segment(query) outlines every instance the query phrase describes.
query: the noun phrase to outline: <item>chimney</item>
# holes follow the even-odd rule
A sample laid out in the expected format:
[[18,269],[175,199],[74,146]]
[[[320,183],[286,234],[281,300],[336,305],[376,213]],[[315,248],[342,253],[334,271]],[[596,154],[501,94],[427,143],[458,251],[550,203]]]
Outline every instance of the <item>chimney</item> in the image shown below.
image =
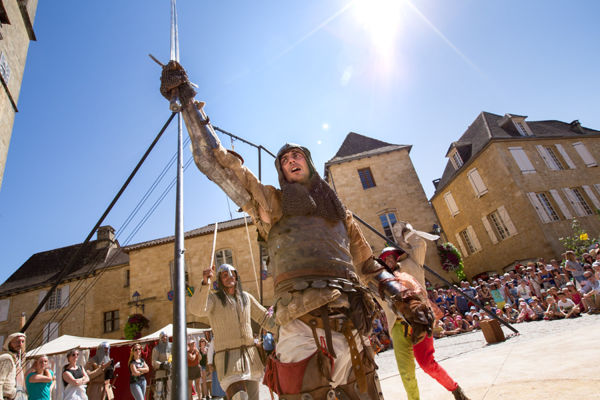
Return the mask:
[[585,132],[579,121],[580,120],[573,120],[570,124],[570,130],[576,133],[583,134],[585,134]]
[[109,225],[105,226],[98,227],[97,233],[97,237],[96,248],[98,249],[102,248],[111,247],[115,244],[115,237],[114,233],[115,231],[113,227]]
[[441,180],[441,178],[437,178],[439,179],[434,179],[432,182],[434,186],[434,187],[437,191],[437,188]]

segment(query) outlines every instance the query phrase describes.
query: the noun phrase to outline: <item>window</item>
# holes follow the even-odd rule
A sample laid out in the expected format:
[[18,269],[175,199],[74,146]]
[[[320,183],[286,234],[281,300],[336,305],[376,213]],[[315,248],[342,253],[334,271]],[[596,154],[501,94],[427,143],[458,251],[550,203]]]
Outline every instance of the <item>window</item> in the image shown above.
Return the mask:
[[129,287],[130,285],[130,270],[128,269],[124,271],[125,276],[124,277],[124,287]]
[[104,333],[107,333],[117,331],[119,328],[119,310],[113,310],[115,311],[104,312]]
[[368,168],[360,169],[358,170],[359,178],[360,178],[363,189],[367,189],[376,186],[370,168],[366,167]]
[[509,147],[509,150],[523,174],[536,173],[535,169],[526,154],[524,150],[520,147]]
[[597,164],[594,158],[582,142],[578,142],[573,144],[573,146],[577,152],[584,162],[587,167],[593,167],[597,166]]
[[233,254],[231,249],[222,249],[215,252],[215,257],[216,265],[217,267],[221,265],[222,264],[228,264],[233,265]]
[[564,148],[561,144],[556,144],[555,146],[564,161],[569,168],[570,169],[575,169],[576,167]]
[[8,319],[8,315],[10,304],[10,299],[9,298],[0,300],[0,321],[5,321]]
[[600,209],[600,202],[594,193],[591,187],[587,185],[583,185],[582,188],[596,209]]
[[598,193],[599,195],[600,193],[600,184],[594,184],[594,186],[596,190]]
[[530,135],[526,127],[524,122],[520,122],[514,121],[514,125],[517,130],[521,136],[528,136]]
[[559,190],[552,189],[549,191],[555,203],[559,208],[563,215],[565,219],[572,219],[573,217],[570,211],[562,199],[558,191]]
[[593,211],[583,195],[580,188],[564,188],[563,191],[578,216],[585,216],[592,215]]
[[504,206],[500,206],[499,208],[481,219],[483,224],[493,244],[506,239],[516,234],[517,231]]
[[50,322],[44,326],[43,333],[42,344],[44,344],[49,342],[57,338],[58,338],[59,328],[59,324],[56,322]]
[[540,219],[544,223],[546,223],[560,220],[560,219],[548,197],[545,193],[537,193],[529,192],[528,195],[529,199],[537,213]]
[[460,155],[456,149],[455,149],[450,158],[453,165],[457,170],[463,165],[463,161]]
[[455,202],[451,193],[452,192],[448,192],[444,194],[444,199],[446,203],[450,213],[453,217],[459,213],[459,210]]
[[[41,311],[51,310],[56,309],[62,308],[67,306],[69,301],[69,287],[70,286],[66,285],[61,288],[57,288],[50,296]],[[39,302],[41,302],[46,295],[48,291],[39,291]]]
[[553,149],[552,146],[548,146],[536,145],[537,150],[549,169],[552,170],[564,170],[565,168],[563,164]]
[[392,227],[397,221],[395,214],[392,212],[388,213],[385,213],[380,215],[379,217],[386,237],[391,240],[395,240],[392,230]]
[[468,178],[472,186],[476,196],[480,197],[487,193],[488,190],[476,168],[474,168],[467,173]]
[[495,211],[488,215],[488,218],[492,228],[497,237],[501,240],[503,240],[509,237],[508,229],[500,217],[497,211]]
[[468,251],[467,255],[468,254],[472,254],[476,251],[471,239],[469,235],[467,230],[465,230],[460,232],[461,239],[463,240],[465,244]]
[[482,249],[481,247],[474,230],[471,225],[466,228],[466,229],[456,234],[456,238],[461,249],[463,255],[468,256]]

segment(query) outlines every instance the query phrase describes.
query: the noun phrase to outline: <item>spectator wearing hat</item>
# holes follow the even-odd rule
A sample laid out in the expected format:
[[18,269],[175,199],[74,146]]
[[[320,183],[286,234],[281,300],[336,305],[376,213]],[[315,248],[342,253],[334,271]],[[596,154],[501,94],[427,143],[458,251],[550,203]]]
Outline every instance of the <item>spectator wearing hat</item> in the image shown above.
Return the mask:
[[[455,399],[462,400],[468,400],[462,389],[437,362],[434,357],[434,342],[432,336],[427,336],[418,343],[414,343],[410,326],[403,324],[389,309],[388,304],[383,304],[391,329],[392,342],[399,372],[409,400],[419,400],[419,392],[415,372],[415,359],[424,371],[453,394]],[[414,278],[415,284],[425,291],[425,282],[423,266],[427,246],[426,239],[435,241],[438,237],[413,229],[411,225],[405,222],[400,221],[393,226],[393,231],[401,246],[407,250],[406,256],[400,255],[400,263],[397,256],[395,260],[388,257],[388,253],[385,248],[380,257],[395,274],[400,274],[404,272]],[[455,334],[461,331],[456,327],[448,315],[444,320],[444,334],[450,334],[446,328],[446,324]],[[452,307],[456,301],[452,298]]]
[[25,392],[25,383],[23,369],[25,358],[25,344],[26,338],[25,333],[17,332],[8,336],[3,346],[4,351],[0,353],[0,399],[27,399]]
[[518,323],[523,322],[527,322],[536,320],[537,316],[529,306],[527,302],[523,299],[519,299],[519,314],[516,321]]
[[535,295],[530,303],[530,307],[535,314],[536,314],[536,320],[540,320],[544,318],[544,310],[540,304],[539,303],[538,299]]
[[[517,292],[519,299],[519,303],[522,298],[527,304],[531,301],[531,290],[529,286],[525,281],[525,280],[520,279],[517,288]],[[520,307],[520,303],[519,305],[519,309]]]
[[592,265],[593,271],[596,277],[596,279],[600,280],[600,261],[595,261]]

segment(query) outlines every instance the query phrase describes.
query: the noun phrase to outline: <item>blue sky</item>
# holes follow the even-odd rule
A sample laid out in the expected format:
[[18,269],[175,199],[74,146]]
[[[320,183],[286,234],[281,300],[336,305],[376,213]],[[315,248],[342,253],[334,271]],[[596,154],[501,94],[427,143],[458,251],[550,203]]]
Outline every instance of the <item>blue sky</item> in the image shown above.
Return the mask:
[[[309,146],[319,170],[335,153],[350,130],[391,143],[413,145],[411,157],[428,197],[433,194],[432,180],[440,177],[446,162],[445,152],[481,111],[527,115],[529,120],[580,120],[584,126],[600,129],[598,108],[600,49],[597,1],[519,1],[331,0],[231,2],[178,1],[180,58],[192,81],[199,85],[197,98],[206,101],[206,110],[213,124],[276,152],[286,140]],[[39,2],[34,28],[39,41],[31,43],[0,198],[1,282],[34,253],[82,242],[169,115],[168,102],[158,94],[160,68],[147,57],[150,52],[165,63],[169,57],[170,1],[131,0],[122,2]],[[105,223],[116,228],[122,245],[173,234],[175,191],[171,191],[134,236],[132,231],[175,174],[173,167],[130,225],[123,228],[124,222],[176,150],[176,124],[172,125]],[[225,195],[192,165],[185,171],[185,230],[230,218]],[[233,145],[253,171],[257,171],[257,151],[237,141]],[[277,184],[271,158],[263,155],[263,182]],[[232,147],[229,138],[222,138],[225,147]]]

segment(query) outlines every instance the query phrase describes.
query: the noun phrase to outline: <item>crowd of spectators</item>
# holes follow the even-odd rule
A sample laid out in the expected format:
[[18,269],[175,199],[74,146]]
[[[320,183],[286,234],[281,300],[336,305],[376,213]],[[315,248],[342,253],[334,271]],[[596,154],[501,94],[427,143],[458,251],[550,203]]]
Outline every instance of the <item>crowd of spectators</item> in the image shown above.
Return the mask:
[[[439,308],[444,316],[435,323],[434,334],[436,338],[453,335],[478,329],[481,320],[491,319],[490,313],[511,324],[540,320],[552,320],[566,318],[575,318],[584,313],[595,314],[600,313],[600,251],[594,250],[589,253],[584,254],[579,258],[571,251],[567,251],[561,263],[553,259],[548,264],[542,259],[522,265],[517,265],[515,269],[503,274],[493,274],[476,278],[470,282],[465,280],[460,283],[460,290],[468,296],[460,293],[455,287],[447,288],[440,287],[427,289],[432,303]],[[483,309],[469,298],[475,299]]]

